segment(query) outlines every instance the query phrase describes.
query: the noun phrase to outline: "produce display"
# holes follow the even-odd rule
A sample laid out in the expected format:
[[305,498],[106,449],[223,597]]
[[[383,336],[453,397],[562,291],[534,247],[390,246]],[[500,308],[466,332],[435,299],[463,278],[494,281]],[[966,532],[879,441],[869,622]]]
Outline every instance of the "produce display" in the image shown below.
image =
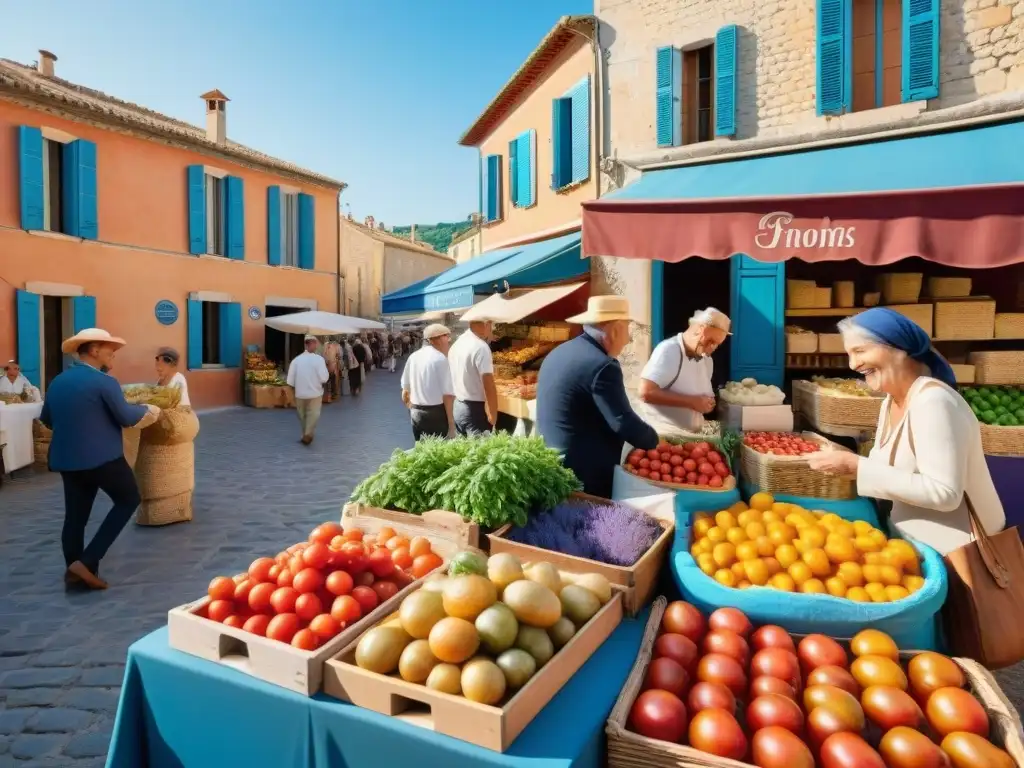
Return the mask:
[[994,426],[1024,426],[1024,389],[1016,386],[972,386],[960,388],[961,393],[980,422]]
[[484,527],[496,528],[509,523],[525,525],[531,512],[537,509],[551,509],[581,487],[575,475],[562,464],[559,454],[546,446],[541,438],[516,436],[500,432],[490,435],[449,440],[434,438],[421,439],[411,450],[396,450],[392,457],[354,490],[352,500],[381,508],[398,510],[418,514],[435,508],[452,511]]
[[24,394],[4,393],[0,393],[0,402],[10,405],[20,404],[24,402],[29,402],[25,399]]
[[695,606],[678,600],[666,607],[642,691],[633,703],[628,724],[631,730],[649,738],[685,745],[714,756],[747,762],[759,768],[919,768],[1016,768],[1010,755],[989,741],[989,717],[982,704],[967,690],[965,674],[952,659],[934,652],[917,653],[906,664],[891,637],[875,629],[864,629],[850,641],[850,652],[834,639],[816,633],[797,640],[780,627],[768,625],[755,630],[748,618],[736,608],[719,608],[706,619]]
[[726,481],[733,476],[730,457],[735,433],[728,433],[717,439],[700,439],[687,441],[663,440],[656,448],[647,451],[635,449],[629,453],[624,464],[626,471],[651,480],[684,486],[698,486],[714,488],[722,488]]
[[872,391],[863,380],[850,378],[831,378],[819,376],[815,376],[811,379],[821,388],[830,393],[862,397],[878,397],[878,394]]
[[499,705],[525,684],[612,598],[611,586],[602,575],[563,573],[547,562],[523,563],[510,553],[497,554],[489,558],[470,552],[468,557],[454,557],[452,573],[428,578],[423,587],[403,600],[397,615],[365,633],[356,644],[355,665],[381,675],[398,675],[402,680],[487,705]]
[[246,354],[245,371],[245,381],[252,384],[278,386],[285,385],[286,381],[279,371],[276,363],[267,359],[262,353],[254,352]]
[[744,433],[743,441],[744,445],[759,453],[773,455],[786,456],[796,456],[805,455],[817,452],[822,449],[820,444],[803,436],[799,433],[783,432],[771,432],[753,431]]
[[550,352],[556,345],[549,343],[536,343],[531,345],[513,348],[493,353],[492,358],[494,363],[500,363],[516,365],[524,365]]
[[808,510],[794,504],[778,502],[768,493],[753,494],[748,505],[741,501],[715,514],[697,513],[692,520],[691,553],[703,573],[725,586],[739,588],[764,587],[781,591],[829,595],[858,602],[888,603],[904,599],[924,585],[919,554],[911,544],[901,539],[891,539],[865,521],[849,522],[832,513]]
[[126,401],[133,404],[153,405],[162,409],[170,409],[176,407],[180,404],[181,392],[180,388],[143,384],[132,384],[121,387]]
[[570,499],[545,512],[533,515],[525,526],[512,528],[506,535],[507,539],[547,550],[618,566],[633,566],[649,549],[663,532],[659,522],[635,507],[618,503],[600,504],[584,500]]
[[750,406],[781,405],[785,399],[785,393],[775,385],[760,384],[753,378],[745,378],[740,382],[730,381],[719,391],[719,399],[724,402],[737,405]]
[[212,580],[208,589],[209,603],[199,612],[202,617],[303,649],[311,652],[391,597],[414,580],[425,576],[443,564],[442,558],[433,552],[430,541],[423,537],[407,538],[385,525],[374,536],[356,528],[345,529],[337,523],[325,522],[312,531],[307,541],[296,544],[272,557],[260,557],[253,561],[246,573],[235,577],[219,576]]

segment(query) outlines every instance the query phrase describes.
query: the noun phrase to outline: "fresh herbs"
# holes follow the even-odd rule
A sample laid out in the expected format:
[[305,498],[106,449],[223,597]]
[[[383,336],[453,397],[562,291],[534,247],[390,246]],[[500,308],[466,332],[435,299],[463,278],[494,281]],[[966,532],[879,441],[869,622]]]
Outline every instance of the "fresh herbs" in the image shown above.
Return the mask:
[[389,460],[354,490],[353,499],[372,506],[401,510],[416,514],[432,509],[448,509],[486,528],[496,528],[508,523],[525,524],[530,510],[552,508],[581,487],[574,474],[563,465],[558,454],[545,446],[541,439],[498,433],[490,436],[449,440],[430,438],[422,440],[410,451],[396,451]]
[[532,516],[525,526],[511,529],[508,535],[509,540],[552,551],[618,566],[633,566],[662,534],[661,524],[640,510],[623,504],[600,504],[579,500],[568,500],[543,513]]

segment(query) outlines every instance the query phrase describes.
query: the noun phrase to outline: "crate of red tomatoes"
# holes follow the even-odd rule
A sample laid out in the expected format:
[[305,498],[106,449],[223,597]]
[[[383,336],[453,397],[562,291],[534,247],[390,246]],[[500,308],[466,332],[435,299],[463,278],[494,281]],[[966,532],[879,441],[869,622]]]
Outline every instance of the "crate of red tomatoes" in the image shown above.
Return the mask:
[[626,454],[624,465],[626,471],[657,485],[673,489],[698,487],[702,490],[730,490],[736,487],[736,479],[733,470],[733,457],[736,438],[734,433],[721,437],[702,437],[691,439],[663,438],[656,448],[651,450],[635,449]]
[[974,662],[933,652],[902,651],[887,634],[868,628],[846,641],[815,634],[799,637],[773,624],[755,628],[741,611],[727,606],[705,616],[692,604],[658,598],[651,612],[640,653],[607,723],[609,767],[630,768],[638,765],[669,768],[1024,768],[1024,746],[1020,718],[990,673]]
[[257,557],[242,574],[214,577],[205,597],[168,611],[169,645],[178,650],[233,667],[262,680],[308,695],[316,693],[321,687],[324,662],[397,607],[403,596],[417,589],[423,577],[446,564],[449,558],[468,545],[458,534],[466,530],[460,517],[448,512],[430,512],[433,527],[373,519],[373,508],[361,508],[358,515],[347,515],[341,523],[326,522],[312,530],[307,540],[293,544],[275,555]]
[[740,451],[742,475],[759,490],[774,494],[823,499],[848,500],[856,497],[855,478],[828,474],[811,469],[806,457],[810,454],[821,451],[848,451],[844,447],[812,432],[749,432],[744,434]]

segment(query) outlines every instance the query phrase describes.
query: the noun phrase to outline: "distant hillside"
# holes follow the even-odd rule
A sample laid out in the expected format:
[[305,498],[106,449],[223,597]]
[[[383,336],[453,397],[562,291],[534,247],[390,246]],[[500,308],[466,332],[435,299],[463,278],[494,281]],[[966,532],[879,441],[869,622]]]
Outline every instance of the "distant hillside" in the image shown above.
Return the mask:
[[[471,222],[467,220],[459,222],[443,222],[435,224],[416,224],[416,240],[429,245],[441,253],[446,253],[452,239],[457,235],[471,226]],[[392,230],[394,234],[404,237],[410,236],[411,226],[395,226]]]

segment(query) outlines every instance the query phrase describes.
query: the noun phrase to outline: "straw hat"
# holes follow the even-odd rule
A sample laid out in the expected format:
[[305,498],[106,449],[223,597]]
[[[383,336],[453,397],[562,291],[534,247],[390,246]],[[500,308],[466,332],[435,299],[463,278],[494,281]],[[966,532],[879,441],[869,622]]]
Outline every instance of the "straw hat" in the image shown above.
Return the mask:
[[87,328],[79,332],[62,343],[62,352],[65,354],[75,354],[81,345],[92,342],[97,343],[110,344],[120,348],[126,345],[125,339],[111,336],[107,331],[96,328]]
[[451,332],[447,327],[441,324],[431,324],[426,327],[423,332],[423,338],[429,340],[444,336],[450,336]]
[[567,322],[571,323],[591,325],[606,322],[620,320],[633,321],[628,300],[620,296],[612,295],[589,297],[587,310],[580,314],[567,318]]

